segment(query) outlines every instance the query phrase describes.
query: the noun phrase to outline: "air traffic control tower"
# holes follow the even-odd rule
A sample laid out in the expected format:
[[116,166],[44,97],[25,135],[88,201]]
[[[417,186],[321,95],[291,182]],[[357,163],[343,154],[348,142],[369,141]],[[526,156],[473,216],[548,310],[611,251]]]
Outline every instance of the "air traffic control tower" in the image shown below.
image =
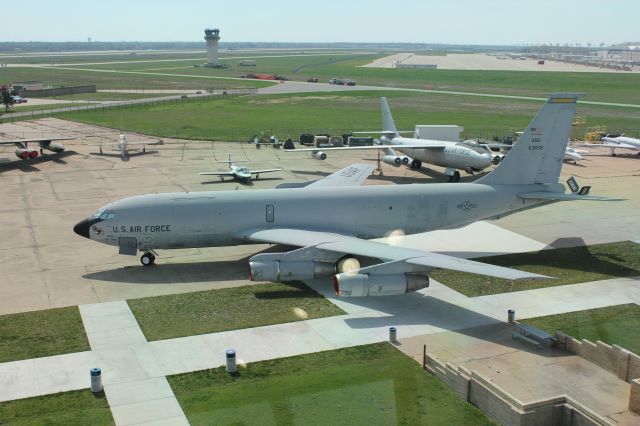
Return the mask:
[[205,36],[204,38],[207,44],[207,62],[204,66],[215,67],[219,67],[218,60],[218,45],[220,38],[219,34],[220,30],[218,29],[205,29]]

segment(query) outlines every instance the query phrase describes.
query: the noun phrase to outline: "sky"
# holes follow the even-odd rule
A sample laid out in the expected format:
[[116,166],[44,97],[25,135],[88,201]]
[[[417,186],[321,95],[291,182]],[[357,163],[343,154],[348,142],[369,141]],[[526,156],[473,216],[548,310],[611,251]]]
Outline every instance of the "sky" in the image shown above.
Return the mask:
[[203,29],[207,27],[220,28],[221,42],[357,42],[483,44],[555,44],[576,43],[597,45],[640,41],[640,0],[439,0],[373,0],[358,2],[331,0],[318,1],[292,0],[263,1],[249,0],[108,0],[3,0],[3,18],[0,30],[0,41],[85,41],[90,37],[95,41],[198,41],[203,39]]

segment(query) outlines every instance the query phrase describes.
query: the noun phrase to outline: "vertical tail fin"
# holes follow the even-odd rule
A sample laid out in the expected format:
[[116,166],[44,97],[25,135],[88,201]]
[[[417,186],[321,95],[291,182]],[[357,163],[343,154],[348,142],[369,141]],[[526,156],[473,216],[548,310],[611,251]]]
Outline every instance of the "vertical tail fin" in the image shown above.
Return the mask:
[[476,182],[491,185],[508,184],[541,184],[558,182],[571,127],[575,113],[578,95],[562,93],[551,95],[525,130],[509,153],[493,171]]
[[392,116],[386,97],[381,97],[381,111],[382,119],[383,133],[385,136],[394,137],[399,135]]

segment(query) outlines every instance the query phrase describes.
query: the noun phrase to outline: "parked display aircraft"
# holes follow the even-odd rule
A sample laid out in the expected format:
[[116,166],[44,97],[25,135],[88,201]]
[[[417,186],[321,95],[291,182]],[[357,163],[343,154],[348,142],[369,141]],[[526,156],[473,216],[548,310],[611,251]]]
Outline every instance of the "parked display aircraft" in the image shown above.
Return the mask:
[[[617,148],[630,149],[640,151],[640,139],[626,137],[623,135],[616,137],[609,137],[608,135],[602,138],[602,145],[610,147],[612,157],[615,156],[615,149]],[[637,153],[640,155],[640,152]]]
[[[493,152],[492,150],[496,149],[500,150],[499,153],[494,153],[494,155],[502,157],[495,163],[499,163],[504,156],[509,152],[513,145],[489,142],[484,143],[471,140],[466,140],[460,143],[481,148],[480,147]],[[588,154],[589,151],[577,149],[567,146],[565,150],[564,161],[571,162],[576,165],[578,161],[583,160],[583,154]],[[521,136],[524,132],[516,132],[517,136]]]
[[115,150],[120,152],[120,157],[123,161],[128,159],[129,155],[129,150],[133,147],[133,149],[138,149],[138,147],[142,146],[142,153],[146,153],[146,145],[162,145],[164,141],[160,140],[149,142],[128,142],[124,134],[120,134],[118,142],[95,144],[90,144],[90,146],[99,146],[99,154],[104,154],[103,149],[104,146],[110,147]]
[[[565,193],[565,186],[558,182],[564,153],[575,111],[577,95],[557,94],[548,99],[509,154],[493,171],[473,183],[447,184],[373,185],[361,186],[373,169],[372,165],[354,164],[303,188],[150,194],[126,198],[105,205],[94,214],[75,225],[74,230],[80,236],[102,243],[118,247],[121,254],[134,255],[141,251],[143,265],[153,264],[156,250],[266,243],[292,245],[302,248],[287,252],[258,254],[249,259],[251,281],[301,280],[332,276],[336,293],[341,296],[364,296],[401,294],[429,287],[428,273],[434,269],[442,268],[510,279],[542,279],[550,277],[445,255],[395,246],[367,240],[395,233],[411,234],[462,226],[482,219],[497,218],[557,201],[611,199],[587,195],[588,190]],[[366,267],[358,267],[357,257],[380,259],[380,263]]]
[[[19,139],[0,141],[0,145],[16,145],[15,155],[22,160],[38,158],[39,154],[44,154],[44,150],[48,150],[57,153],[61,153],[65,151],[65,146],[54,141],[67,140],[75,139],[71,137],[59,137],[57,138],[45,138],[23,139]],[[37,143],[39,146],[39,151],[28,147],[28,143]]]
[[[383,131],[378,144],[373,146],[341,147],[314,149],[308,149],[284,150],[288,152],[303,151],[310,151],[313,159],[325,160],[327,156],[326,151],[355,150],[365,150],[370,149],[383,150],[385,154],[381,159],[384,163],[398,167],[403,164],[408,165],[413,169],[419,169],[423,162],[439,166],[445,167],[445,175],[449,176],[449,181],[457,182],[461,179],[459,169],[471,174],[480,172],[492,164],[493,156],[487,152],[479,151],[452,141],[442,141],[401,137],[394,123],[386,97],[381,97],[381,104]],[[401,155],[396,154],[395,150],[405,154]]]
[[246,162],[242,160],[240,161],[231,161],[231,155],[229,155],[228,161],[220,161],[220,163],[225,163],[229,165],[229,171],[213,172],[202,172],[198,175],[210,175],[219,176],[220,180],[223,181],[225,176],[234,178],[241,181],[250,181],[253,175],[255,175],[255,179],[259,179],[259,175],[262,173],[269,173],[283,170],[281,169],[271,169],[255,170],[251,170],[245,167],[239,167],[234,165],[235,162]]

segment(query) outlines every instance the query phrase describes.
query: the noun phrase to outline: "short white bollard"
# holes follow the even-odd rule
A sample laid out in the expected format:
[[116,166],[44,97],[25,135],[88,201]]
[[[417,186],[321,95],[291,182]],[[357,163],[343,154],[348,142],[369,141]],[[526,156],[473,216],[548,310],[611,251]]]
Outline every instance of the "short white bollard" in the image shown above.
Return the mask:
[[509,311],[508,309],[508,323],[510,324],[514,324],[515,322],[515,310],[510,309]]
[[397,332],[396,327],[390,327],[389,330],[389,342],[393,343],[397,342]]
[[102,392],[103,389],[101,375],[101,369],[99,368],[91,368],[90,371],[91,386],[91,390],[93,393],[97,393]]
[[237,372],[236,359],[236,354],[235,350],[231,349],[230,349],[226,351],[226,371],[229,373],[235,373]]

